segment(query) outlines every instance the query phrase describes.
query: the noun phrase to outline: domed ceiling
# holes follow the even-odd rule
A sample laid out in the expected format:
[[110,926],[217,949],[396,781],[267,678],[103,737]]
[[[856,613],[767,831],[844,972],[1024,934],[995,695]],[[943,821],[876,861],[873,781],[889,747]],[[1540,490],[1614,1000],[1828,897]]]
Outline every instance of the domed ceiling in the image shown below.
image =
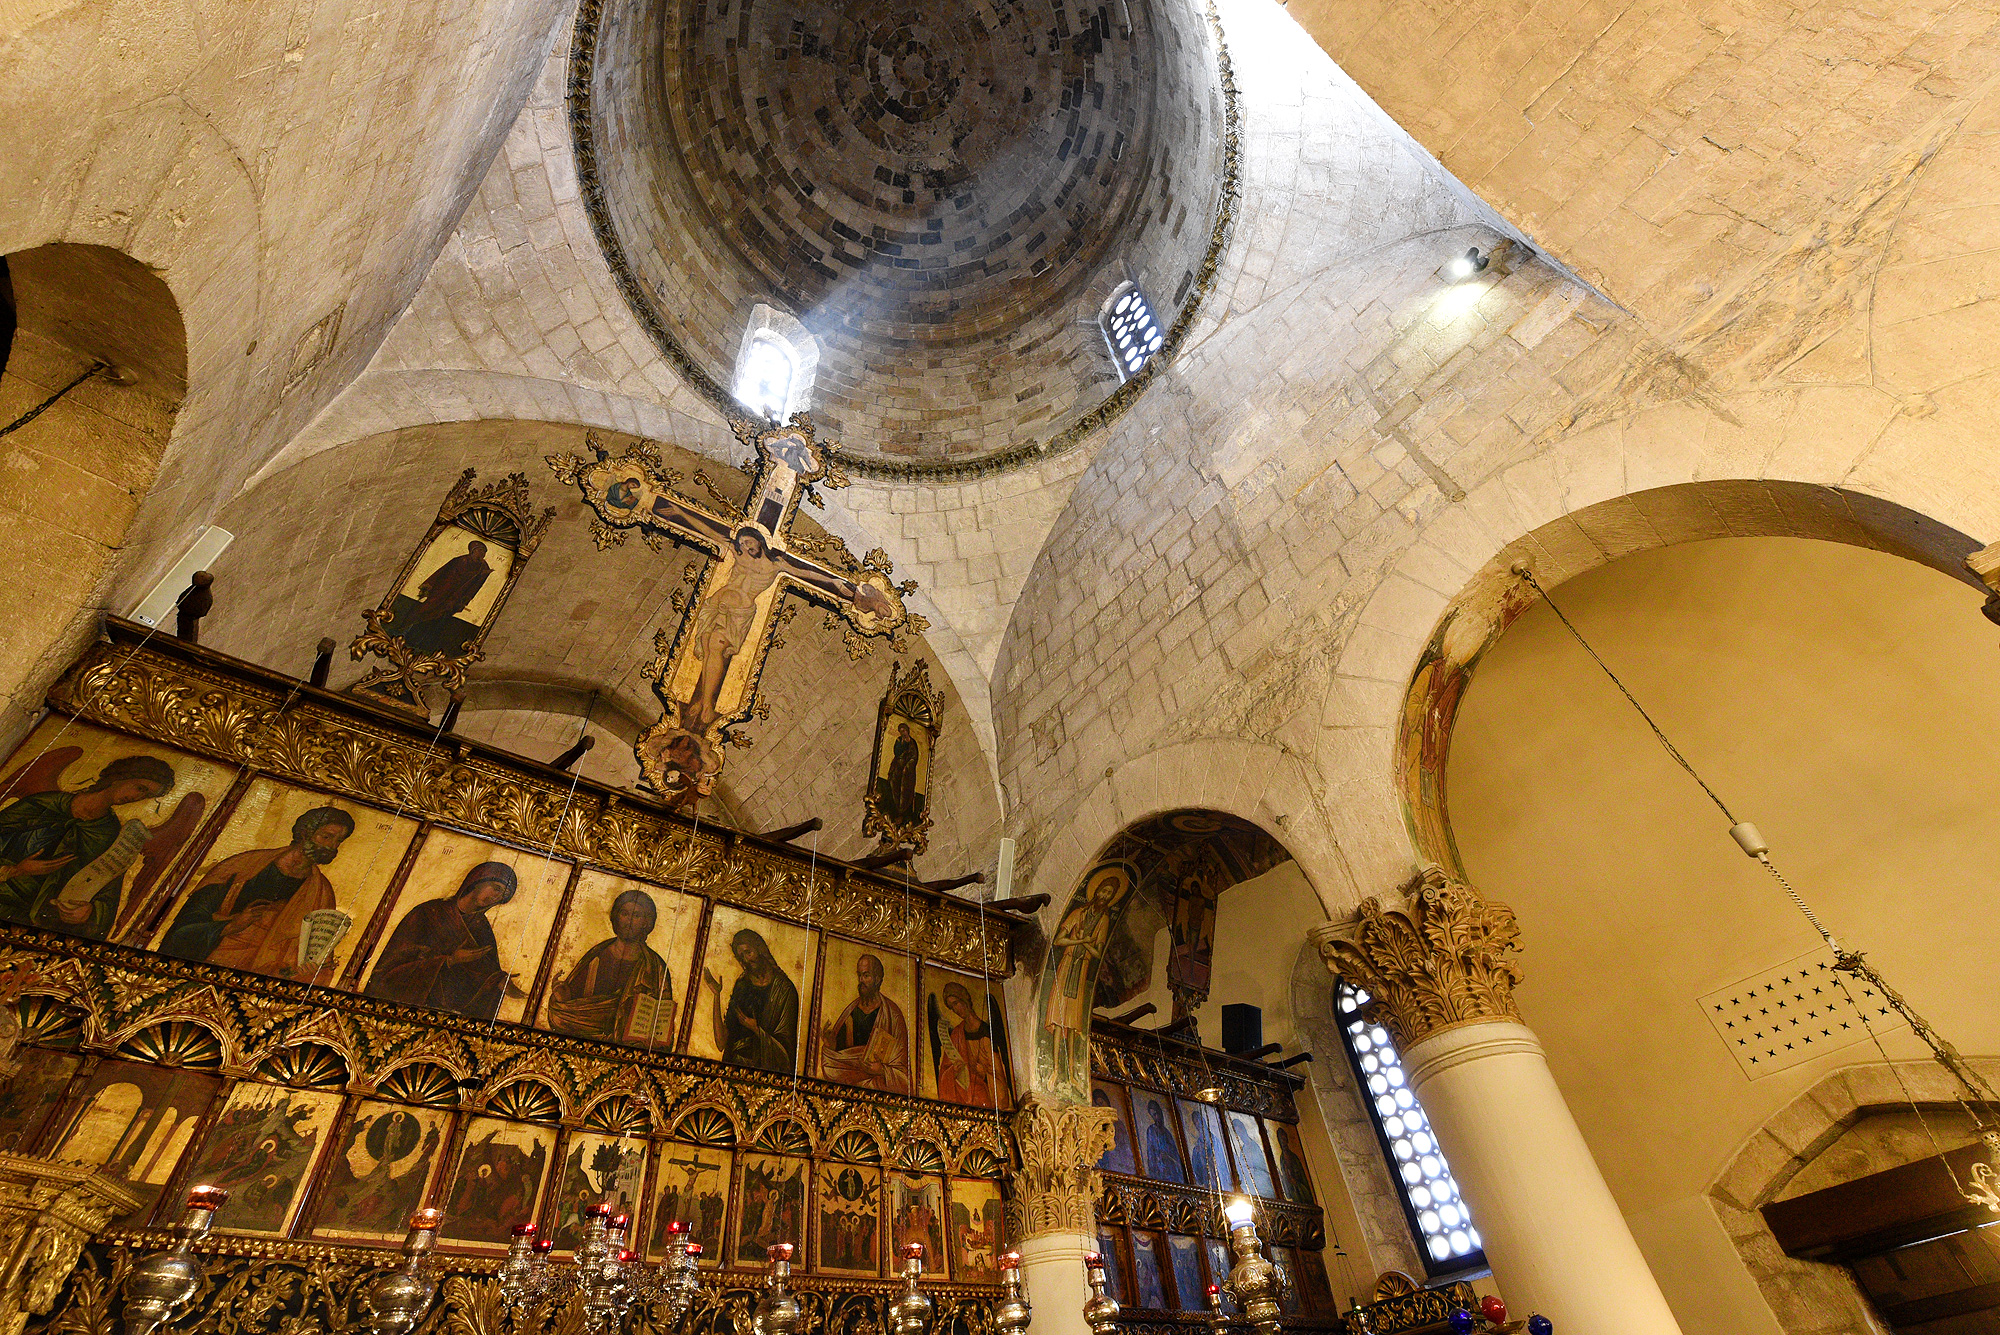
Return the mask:
[[819,349],[812,409],[826,435],[863,471],[924,472],[1020,459],[1063,444],[1120,388],[1097,319],[1106,299],[1127,279],[1137,282],[1166,328],[1199,300],[1223,226],[1225,103],[1214,31],[1192,0],[1123,0],[1084,9],[1059,0],[972,0],[918,8],[898,0],[608,0],[583,7],[576,36],[571,102],[584,193],[614,272],[662,351],[727,411],[742,412],[727,393],[746,328],[761,303],[798,320]]

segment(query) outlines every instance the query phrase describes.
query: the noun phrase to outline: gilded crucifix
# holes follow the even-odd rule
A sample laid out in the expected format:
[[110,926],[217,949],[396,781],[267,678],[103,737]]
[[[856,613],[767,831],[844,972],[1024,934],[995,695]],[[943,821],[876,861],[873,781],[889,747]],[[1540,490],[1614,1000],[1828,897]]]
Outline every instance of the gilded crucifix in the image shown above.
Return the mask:
[[757,682],[780,623],[779,602],[789,592],[827,609],[829,628],[844,622],[850,655],[866,652],[861,637],[887,637],[898,653],[907,650],[906,632],[926,630],[927,619],[906,609],[902,597],[915,590],[915,582],[891,583],[892,564],[879,548],[857,561],[837,539],[813,540],[790,531],[801,498],[820,503],[812,487],[842,488],[848,481],[825,457],[808,416],[800,413],[789,424],[761,430],[733,423],[738,438],[755,451],[750,498],[737,514],[676,493],[680,477],[651,445],[639,442],[615,458],[588,437],[595,461],[568,454],[545,457],[559,480],[576,486],[597,517],[592,530],[600,550],[622,542],[635,530],[657,552],[669,542],[693,546],[711,556],[705,574],[674,630],[655,633],[656,656],[643,670],[662,706],[662,718],[640,735],[634,747],[645,782],[667,796],[689,800],[712,789],[731,730],[755,712]]

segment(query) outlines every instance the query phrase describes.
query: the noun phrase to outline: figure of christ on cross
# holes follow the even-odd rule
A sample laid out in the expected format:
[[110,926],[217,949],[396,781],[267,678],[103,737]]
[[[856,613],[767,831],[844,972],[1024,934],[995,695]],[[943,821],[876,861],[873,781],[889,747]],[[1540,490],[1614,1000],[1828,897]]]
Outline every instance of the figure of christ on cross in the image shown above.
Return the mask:
[[892,636],[926,627],[923,619],[906,612],[883,557],[845,574],[786,549],[787,536],[804,488],[811,484],[844,485],[826,466],[803,414],[786,426],[738,434],[757,449],[758,464],[749,503],[740,514],[723,514],[672,491],[674,479],[650,447],[635,446],[616,459],[591,442],[598,457],[594,465],[571,454],[547,458],[560,479],[576,484],[600,520],[599,546],[615,542],[629,529],[670,536],[712,553],[715,558],[670,643],[646,670],[663,705],[663,718],[638,738],[636,749],[642,772],[654,788],[673,797],[706,790],[721,767],[719,752],[727,727],[749,716],[779,597],[794,591],[840,615],[861,634]]

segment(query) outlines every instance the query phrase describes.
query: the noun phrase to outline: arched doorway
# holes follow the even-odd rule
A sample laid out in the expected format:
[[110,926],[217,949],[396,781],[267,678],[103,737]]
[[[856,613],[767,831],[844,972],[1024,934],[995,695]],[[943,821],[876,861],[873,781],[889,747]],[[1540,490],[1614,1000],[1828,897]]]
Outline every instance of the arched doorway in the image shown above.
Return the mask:
[[13,575],[12,598],[0,660],[10,666],[0,678],[0,732],[11,738],[38,705],[42,694],[87,638],[130,520],[150,487],[186,388],[186,338],[179,309],[164,280],[121,251],[98,246],[53,243],[3,257],[12,318],[0,364],[0,560]]

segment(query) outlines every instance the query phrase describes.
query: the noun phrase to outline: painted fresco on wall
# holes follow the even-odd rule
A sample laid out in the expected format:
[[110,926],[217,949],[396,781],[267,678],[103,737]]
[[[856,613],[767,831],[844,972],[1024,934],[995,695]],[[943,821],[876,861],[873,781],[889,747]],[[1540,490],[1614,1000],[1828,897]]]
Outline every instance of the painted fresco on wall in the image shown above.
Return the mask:
[[767,1247],[777,1243],[791,1243],[798,1249],[795,1255],[805,1255],[806,1192],[809,1161],[768,1155],[744,1154],[739,1190],[740,1212],[733,1258],[737,1265],[762,1267],[767,1259]]
[[878,718],[862,834],[876,834],[883,848],[906,847],[920,854],[926,849],[933,820],[928,791],[932,757],[941,726],[944,700],[942,692],[930,686],[928,664],[921,660],[913,664],[909,673],[899,677],[900,664],[893,664],[888,686],[878,708]]
[[350,688],[411,711],[428,713],[423,697],[426,687],[445,693],[462,686],[466,669],[482,656],[482,643],[554,516],[554,506],[536,515],[529,500],[526,477],[519,473],[480,489],[473,486],[477,472],[467,468],[443,499],[435,521],[401,569],[380,607],[363,612],[368,627],[351,645],[355,659],[372,654],[386,659]]
[[587,869],[579,877],[562,938],[555,955],[542,1024],[549,1029],[582,1037],[672,1050],[678,1040],[679,1000],[685,993],[703,907],[702,900]]
[[1004,1213],[999,1184],[991,1180],[954,1178],[951,1183],[949,1244],[953,1277],[960,1283],[999,1284],[998,1257],[1003,1249]]
[[659,1195],[651,1231],[650,1257],[657,1259],[665,1255],[668,1222],[688,1223],[691,1240],[702,1245],[701,1265],[719,1267],[724,1261],[723,1236],[731,1178],[731,1156],[729,1150],[669,1141],[662,1149],[659,1172]]
[[39,1128],[58,1102],[69,1080],[81,1064],[81,1059],[73,1054],[31,1048],[18,1051],[21,1065],[0,1090],[0,1153],[24,1154]]
[[881,1194],[880,1171],[872,1166],[829,1162],[819,1166],[818,1205],[818,1268],[821,1272],[852,1276],[876,1276],[880,1272]]
[[913,1092],[912,1048],[913,1032],[909,1017],[914,1013],[914,978],[911,958],[835,937],[826,938],[817,1074],[822,1078],[869,1089],[906,1094]]
[[1090,1003],[1096,1008],[1124,1007],[1146,996],[1153,986],[1156,945],[1162,933],[1168,931],[1176,905],[1172,884],[1157,876],[1138,882],[1108,925]]
[[1219,1191],[1236,1190],[1236,1179],[1224,1146],[1219,1110],[1210,1105],[1181,1098],[1178,1103],[1182,1116],[1182,1123],[1188,1138],[1189,1162],[1193,1171],[1193,1185]]
[[418,823],[324,794],[259,778],[249,786],[152,945],[156,951],[174,957],[322,985],[334,983],[398,869]]
[[219,1087],[219,1078],[209,1073],[112,1060],[99,1064],[81,1093],[81,1104],[62,1134],[53,1157],[61,1161],[93,1166],[140,1198],[141,1205],[120,1223],[141,1225],[178,1164]]
[[1278,1198],[1276,1183],[1262,1141],[1257,1118],[1253,1114],[1233,1109],[1227,1113],[1228,1126],[1243,1189],[1266,1198]]
[[1178,1310],[1193,1312],[1206,1312],[1205,1289],[1199,1261],[1200,1244],[1194,1236],[1170,1233],[1167,1239],[1170,1265],[1173,1273]]
[[535,1220],[554,1145],[555,1129],[481,1117],[473,1119],[464,1132],[464,1144],[443,1209],[446,1216],[440,1240],[475,1247],[505,1249],[514,1224]]
[[645,1142],[628,1137],[573,1133],[564,1154],[553,1235],[558,1252],[576,1249],[585,1236],[587,1223],[584,1211],[588,1206],[601,1201],[610,1203],[613,1215],[625,1214],[631,1218],[631,1236],[643,1236],[640,1206],[646,1167]]
[[408,1216],[425,1203],[426,1193],[450,1129],[451,1114],[447,1110],[412,1107],[366,1100],[358,1103],[333,1155],[316,1210],[318,1222],[312,1236],[332,1240],[395,1242],[404,1237]]
[[161,746],[51,716],[18,747],[0,784],[0,915],[0,919],[100,941],[128,930],[213,806],[235,778],[233,770]]
[[1174,1114],[1167,1097],[1138,1087],[1132,1087],[1128,1090],[1145,1176],[1156,1180],[1184,1184],[1187,1180],[1179,1141],[1174,1128]]
[[547,942],[547,930],[568,882],[569,864],[443,830],[432,829],[398,897],[393,928],[379,947],[364,992],[371,997],[483,1019],[519,1020]]
[[801,999],[811,997],[817,932],[718,904],[712,914],[704,958],[700,994],[693,1017],[688,1052],[756,1069],[795,1074],[802,1054],[800,1042],[809,1011]]
[[1097,1166],[1100,1170],[1131,1174],[1138,1172],[1138,1161],[1135,1151],[1122,1087],[1102,1081],[1093,1081],[1091,1099],[1094,1106],[1112,1109],[1114,1116],[1114,1141],[1101,1157]]
[[1037,1036],[1039,1068],[1052,1079],[1055,1094],[1079,1103],[1088,1098],[1090,1029],[1097,973],[1117,912],[1134,884],[1131,869],[1120,863],[1095,866],[1060,922],[1047,950],[1039,986],[1038,1012],[1042,1017],[1042,1029]]
[[1300,1204],[1316,1204],[1297,1126],[1266,1118],[1264,1124],[1269,1144],[1278,1161],[1278,1176],[1286,1200]]
[[889,1173],[890,1187],[891,1252],[911,1242],[921,1243],[926,1247],[925,1262],[927,1273],[940,1280],[947,1278],[947,1262],[944,1244],[944,1225],[945,1215],[942,1179],[893,1171]]
[[227,1210],[217,1215],[217,1230],[266,1237],[284,1236],[290,1226],[341,1103],[339,1093],[290,1089],[247,1082],[236,1086],[206,1140],[190,1179],[224,1188],[231,1193]]
[[999,992],[977,977],[928,966],[923,970],[925,1058],[921,1065],[922,1095],[958,1104],[984,1108],[1012,1107],[1013,1100],[1004,1017]]

